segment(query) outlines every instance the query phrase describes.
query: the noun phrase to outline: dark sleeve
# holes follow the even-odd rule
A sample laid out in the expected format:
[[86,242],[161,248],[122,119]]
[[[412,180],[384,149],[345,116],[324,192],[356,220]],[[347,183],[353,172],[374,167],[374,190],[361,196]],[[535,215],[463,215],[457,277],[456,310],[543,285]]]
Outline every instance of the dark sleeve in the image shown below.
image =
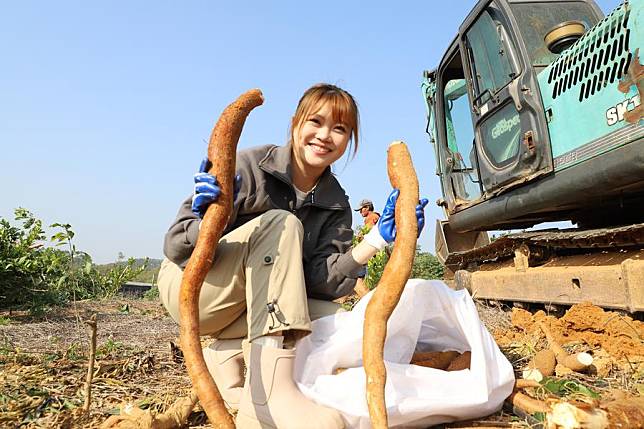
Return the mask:
[[191,211],[192,195],[182,203],[175,220],[166,233],[164,240],[164,253],[167,258],[184,269],[196,244],[199,231],[199,224],[201,220]]
[[332,300],[346,295],[352,292],[355,286],[356,280],[363,272],[363,266],[354,260],[351,254],[353,231],[351,227],[352,218],[350,210],[345,210],[331,216],[321,230],[321,234],[318,240],[318,245],[310,260],[304,268],[308,297],[317,299]]
[[[184,269],[196,245],[199,232],[199,226],[201,219],[192,212],[192,194],[182,204],[175,220],[167,232],[164,239],[164,253],[167,258]],[[248,191],[249,184],[254,183],[252,176],[248,173],[248,169],[244,169],[235,173],[243,176],[239,193],[233,204],[231,215],[228,221],[229,226],[234,226],[238,213]],[[228,226],[222,235],[229,232]]]

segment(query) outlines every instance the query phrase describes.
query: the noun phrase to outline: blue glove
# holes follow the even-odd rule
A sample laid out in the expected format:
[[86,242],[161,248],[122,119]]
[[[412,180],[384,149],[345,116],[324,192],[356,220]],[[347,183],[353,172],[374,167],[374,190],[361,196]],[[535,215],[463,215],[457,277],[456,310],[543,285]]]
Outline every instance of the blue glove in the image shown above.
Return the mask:
[[[214,175],[206,172],[211,168],[211,164],[208,158],[204,158],[201,163],[199,168],[199,172],[194,175],[194,181],[195,183],[191,209],[199,218],[203,218],[209,205],[216,201],[221,193],[221,190]],[[241,186],[241,176],[236,174],[234,181],[234,194],[233,199],[236,200],[238,194]]]
[[[375,228],[372,228],[369,233],[364,237],[367,243],[380,250],[386,246],[386,244],[393,242],[396,236],[395,215],[395,207],[400,191],[395,188],[389,195],[381,216]],[[424,209],[428,202],[428,198],[422,198],[416,208],[416,215],[418,223],[418,236],[420,235],[425,223]]]

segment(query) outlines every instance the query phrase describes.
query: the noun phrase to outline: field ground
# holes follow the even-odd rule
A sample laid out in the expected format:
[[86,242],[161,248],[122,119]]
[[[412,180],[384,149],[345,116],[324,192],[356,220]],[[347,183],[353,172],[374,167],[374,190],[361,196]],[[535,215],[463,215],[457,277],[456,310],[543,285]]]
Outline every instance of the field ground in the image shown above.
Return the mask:
[[[69,427],[98,428],[110,415],[119,414],[119,406],[127,401],[143,409],[161,412],[176,400],[190,393],[190,384],[179,352],[170,345],[178,342],[178,328],[157,301],[121,298],[103,301],[82,301],[68,307],[54,310],[36,318],[20,313],[0,313],[0,427]],[[539,321],[548,323],[557,339],[570,351],[589,351],[596,360],[589,374],[560,373],[552,381],[563,387],[557,394],[588,402],[615,396],[640,396],[644,389],[644,324],[619,313],[607,312],[589,305],[575,306],[560,318],[550,316],[542,311],[535,313],[488,303],[477,303],[480,316],[519,375],[534,353],[547,345],[538,327]],[[84,388],[88,359],[88,327],[84,322],[93,314],[97,314],[97,352],[90,415],[83,415]],[[516,411],[504,411],[474,422],[446,425],[445,428],[467,427],[539,427],[537,420]],[[204,414],[197,405],[189,420],[190,427],[207,427]],[[543,399],[554,395],[538,388],[533,394]]]

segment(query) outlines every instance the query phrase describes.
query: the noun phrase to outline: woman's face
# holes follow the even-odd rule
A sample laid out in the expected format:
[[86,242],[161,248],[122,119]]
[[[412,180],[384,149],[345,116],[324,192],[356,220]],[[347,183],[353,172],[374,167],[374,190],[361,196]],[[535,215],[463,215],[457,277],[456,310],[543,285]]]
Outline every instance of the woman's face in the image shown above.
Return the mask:
[[351,135],[351,129],[346,124],[334,121],[329,103],[325,103],[306,117],[300,127],[294,130],[293,137],[293,156],[295,166],[308,176],[313,175],[321,175],[325,169],[342,156],[347,148]]

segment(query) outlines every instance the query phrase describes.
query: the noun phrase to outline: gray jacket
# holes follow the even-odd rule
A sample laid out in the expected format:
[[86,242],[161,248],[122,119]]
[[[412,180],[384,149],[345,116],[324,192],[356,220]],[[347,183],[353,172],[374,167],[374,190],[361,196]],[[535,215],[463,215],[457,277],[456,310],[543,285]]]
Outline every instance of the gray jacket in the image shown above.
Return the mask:
[[[295,209],[296,198],[291,177],[291,152],[288,146],[266,145],[238,152],[236,168],[242,179],[240,192],[234,203],[233,209],[226,233],[271,209],[282,209],[294,213],[304,226],[303,251],[303,264],[307,293],[310,298],[330,300],[346,295],[353,290],[357,277],[363,274],[363,266],[356,262],[351,255],[352,223],[352,214],[347,195],[328,167],[325,171],[314,190],[308,194],[306,200],[299,209]],[[184,268],[196,244],[200,219],[191,210],[191,195],[183,203],[174,222],[166,234],[164,244],[164,254],[173,262]]]

